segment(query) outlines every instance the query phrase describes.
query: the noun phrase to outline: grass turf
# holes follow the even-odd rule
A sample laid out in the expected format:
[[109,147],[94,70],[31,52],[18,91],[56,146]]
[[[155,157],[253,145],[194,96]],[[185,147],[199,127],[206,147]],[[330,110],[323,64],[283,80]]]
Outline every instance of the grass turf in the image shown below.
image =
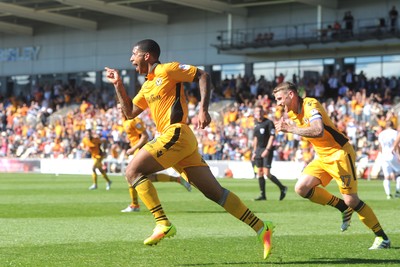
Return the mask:
[[[358,219],[356,213],[348,232],[340,233],[341,217],[338,211],[330,207],[319,206],[301,198],[293,192],[294,181],[283,181],[289,188],[285,201],[278,201],[279,193],[277,186],[267,181],[267,201],[257,202],[251,200],[259,194],[257,180],[219,179],[222,185],[234,192],[261,218],[271,220],[276,224],[273,240],[274,247],[270,259],[262,260],[262,245],[258,243],[254,231],[228,214],[219,206],[203,197],[197,189],[189,192],[177,183],[155,183],[160,199],[169,218],[176,226],[178,231],[176,236],[152,247],[143,246],[143,240],[151,234],[154,224],[152,216],[142,204],[140,213],[120,213],[129,203],[129,196],[125,180],[119,176],[112,176],[113,183],[111,191],[105,191],[105,182],[99,176],[99,189],[92,191],[86,190],[92,181],[89,176],[28,174],[0,174],[0,266],[275,266],[400,266],[400,234],[399,211],[400,199],[386,200],[381,181],[359,181],[359,197],[372,207],[392,242],[392,248],[388,250],[369,251],[368,247],[372,244],[374,236]],[[337,195],[338,191],[334,182],[327,189]]]

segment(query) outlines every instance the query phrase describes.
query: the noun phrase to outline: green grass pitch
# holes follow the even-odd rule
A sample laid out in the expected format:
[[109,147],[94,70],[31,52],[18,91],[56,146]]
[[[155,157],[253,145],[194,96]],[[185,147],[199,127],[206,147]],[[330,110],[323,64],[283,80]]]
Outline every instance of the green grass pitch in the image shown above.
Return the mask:
[[[233,179],[219,179],[222,185],[234,192],[261,218],[271,220],[276,224],[273,240],[273,249],[270,258],[266,261],[262,259],[262,247],[252,229],[228,214],[218,205],[208,200],[196,189],[189,193],[177,183],[155,183],[168,218],[177,226],[177,236],[162,241],[157,246],[149,247],[143,245],[143,240],[150,235],[154,226],[153,218],[143,204],[139,213],[120,213],[129,203],[129,195],[123,176],[112,176],[113,183],[111,191],[105,191],[105,181],[99,176],[99,189],[92,191],[87,189],[91,184],[90,176],[26,174],[2,174],[0,176],[0,266],[170,266],[375,266],[400,266],[400,199],[386,200],[381,181],[359,181],[359,196],[373,208],[392,242],[392,249],[373,251],[368,250],[374,239],[372,232],[365,227],[354,213],[352,224],[347,232],[340,232],[341,215],[335,208],[316,205],[296,195],[293,190],[295,181],[282,180],[289,188],[286,200],[278,201],[279,192],[276,186],[267,180],[267,201],[257,202],[251,200],[258,195],[258,184],[257,180]],[[334,182],[327,189],[337,195],[338,190]]]

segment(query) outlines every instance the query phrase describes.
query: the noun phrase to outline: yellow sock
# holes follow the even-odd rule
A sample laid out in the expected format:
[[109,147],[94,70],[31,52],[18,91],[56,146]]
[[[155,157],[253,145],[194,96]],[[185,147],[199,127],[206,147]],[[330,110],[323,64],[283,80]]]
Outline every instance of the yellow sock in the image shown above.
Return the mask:
[[131,186],[130,185],[129,190],[130,196],[132,201],[131,204],[133,206],[137,206],[139,205],[138,198],[138,194],[135,188]]
[[153,215],[157,224],[165,225],[167,226],[171,225],[166,215],[165,214],[160,202],[157,192],[154,186],[151,181],[146,178],[148,177],[144,177],[136,184],[135,188],[138,194],[142,201],[149,210]]
[[312,189],[311,189],[307,196],[305,197],[307,198],[311,201],[318,204],[325,205],[329,203],[334,204],[331,202],[335,202],[335,197],[338,201],[339,199],[334,196],[326,190],[320,187],[316,187]]
[[360,202],[354,210],[356,211],[358,215],[360,220],[370,229],[375,233],[382,230],[382,228],[375,214],[371,208],[366,204],[362,201],[360,201]]
[[225,190],[224,195],[219,203],[225,210],[238,219],[250,226],[254,231],[258,232],[264,226],[264,222],[254,215],[254,214],[235,194],[226,189]]
[[110,182],[110,181],[106,172],[102,171],[101,173],[104,179],[108,182]]
[[93,184],[97,185],[97,176],[96,172],[92,172],[92,180]]

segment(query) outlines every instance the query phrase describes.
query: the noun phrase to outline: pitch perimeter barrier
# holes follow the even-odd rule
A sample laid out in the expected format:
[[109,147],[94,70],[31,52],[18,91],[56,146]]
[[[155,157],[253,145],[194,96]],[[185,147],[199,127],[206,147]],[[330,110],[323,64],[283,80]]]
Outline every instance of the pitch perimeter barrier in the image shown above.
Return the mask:
[[[21,172],[28,173],[30,172],[48,174],[77,174],[90,175],[93,161],[90,159],[24,159],[24,160],[16,158],[0,158],[0,173]],[[219,178],[225,177],[251,179],[255,177],[253,168],[251,162],[247,161],[207,161],[213,174]],[[281,179],[296,179],[301,172],[303,165],[295,162],[275,161],[272,164],[272,173]],[[109,175],[123,175],[128,162],[118,162],[114,160],[104,160],[105,166]],[[178,174],[171,168],[164,171],[166,173],[178,176]]]

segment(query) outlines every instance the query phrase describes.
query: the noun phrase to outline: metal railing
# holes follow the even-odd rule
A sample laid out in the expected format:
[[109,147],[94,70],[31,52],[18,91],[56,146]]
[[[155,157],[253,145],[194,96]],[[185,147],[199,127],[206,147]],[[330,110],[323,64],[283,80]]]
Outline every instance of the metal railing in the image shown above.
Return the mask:
[[371,19],[362,19],[354,21],[353,27],[347,30],[344,23],[340,22],[340,30],[334,27],[336,21],[324,22],[319,26],[314,23],[310,24],[282,25],[284,26],[256,28],[239,29],[219,31],[217,38],[218,42],[211,45],[220,50],[226,50],[252,48],[266,47],[287,46],[302,44],[307,45],[319,43],[358,41],[377,39],[400,38],[400,32],[397,24],[396,27],[391,27],[388,19],[380,18],[375,18]]

